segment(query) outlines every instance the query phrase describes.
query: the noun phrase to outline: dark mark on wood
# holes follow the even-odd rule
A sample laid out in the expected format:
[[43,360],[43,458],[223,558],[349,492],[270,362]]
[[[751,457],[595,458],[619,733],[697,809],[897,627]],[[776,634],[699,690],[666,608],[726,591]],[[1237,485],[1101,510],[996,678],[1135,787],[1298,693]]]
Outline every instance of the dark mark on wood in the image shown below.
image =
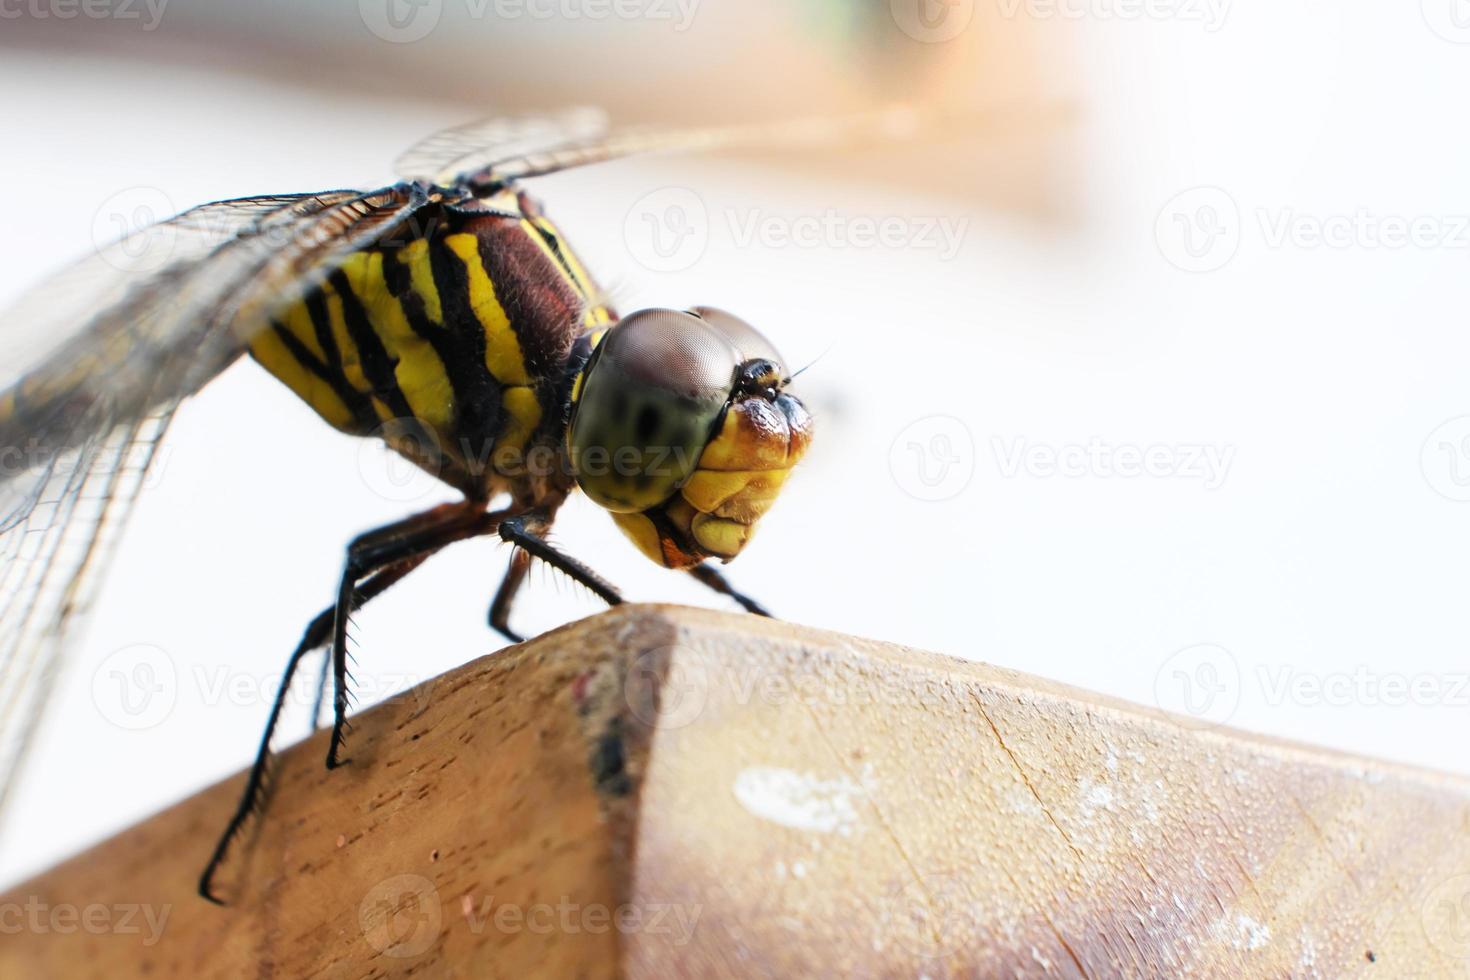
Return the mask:
[[626,769],[626,758],[623,744],[622,719],[615,717],[609,723],[607,730],[596,742],[591,752],[590,765],[595,784],[601,794],[620,798],[626,796],[631,792],[632,784]]

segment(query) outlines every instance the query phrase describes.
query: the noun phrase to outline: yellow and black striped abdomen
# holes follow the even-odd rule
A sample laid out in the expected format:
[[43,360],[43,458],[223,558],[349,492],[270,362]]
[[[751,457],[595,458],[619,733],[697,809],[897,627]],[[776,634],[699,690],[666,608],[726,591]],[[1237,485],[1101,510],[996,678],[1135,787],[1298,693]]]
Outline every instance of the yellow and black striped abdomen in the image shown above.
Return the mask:
[[568,382],[566,366],[578,336],[612,318],[577,259],[563,244],[554,227],[521,199],[527,213],[515,216],[446,210],[440,219],[416,222],[423,234],[353,253],[321,286],[272,317],[251,343],[252,356],[335,427],[356,435],[383,434],[398,448],[467,493],[488,493],[500,478],[513,477],[529,443],[543,436],[550,444],[558,440]]

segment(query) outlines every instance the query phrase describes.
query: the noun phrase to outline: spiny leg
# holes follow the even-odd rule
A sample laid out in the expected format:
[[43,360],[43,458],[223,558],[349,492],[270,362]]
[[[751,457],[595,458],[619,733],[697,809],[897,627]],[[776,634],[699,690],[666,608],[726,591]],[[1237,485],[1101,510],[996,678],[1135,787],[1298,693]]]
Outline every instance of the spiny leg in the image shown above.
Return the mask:
[[524,582],[531,563],[531,555],[523,549],[515,548],[512,553],[507,571],[496,592],[488,615],[489,625],[513,643],[523,642],[524,638],[510,627],[509,622],[510,611],[516,595]]
[[[315,687],[315,695],[311,715],[311,733],[321,728],[321,719],[331,675],[332,658],[329,651],[323,656]],[[335,609],[328,609],[329,614]]]
[[[496,592],[488,616],[489,625],[512,643],[524,642],[524,637],[509,626],[509,616],[514,600],[525,580],[531,563],[531,554],[517,547],[512,553],[507,571]],[[323,660],[317,685],[315,702],[312,713],[313,731],[320,727],[320,720],[331,673],[332,659],[329,654]],[[550,524],[548,519],[538,530],[542,530]]]
[[610,605],[619,605],[623,598],[616,588],[580,561],[559,551],[537,533],[539,528],[546,526],[549,522],[545,515],[533,513],[506,518],[499,523],[499,533],[502,539],[518,547],[533,557],[540,559],[586,587]]
[[774,618],[773,614],[757,601],[735,589],[721,573],[710,564],[706,563],[691,568],[689,572],[695,579],[711,589],[733,599],[749,612],[763,617]]
[[[224,904],[212,893],[212,880],[225,858],[229,847],[250,817],[262,806],[270,757],[270,745],[288,694],[294,674],[304,656],[327,643],[334,621],[335,607],[329,607],[316,616],[306,628],[298,645],[289,658],[273,703],[264,733],[237,808],[200,877],[198,889],[202,897],[216,904]],[[381,569],[357,589],[359,605],[367,603],[415,569],[425,560],[425,555]]]
[[493,532],[503,518],[503,512],[485,512],[481,501],[467,500],[460,503],[443,505],[358,536],[349,545],[335,605],[331,652],[334,684],[333,723],[326,763],[329,770],[344,763],[340,755],[345,736],[349,692],[347,685],[347,624],[355,605],[354,599],[357,583],[378,570],[414,558],[423,558],[454,542]]

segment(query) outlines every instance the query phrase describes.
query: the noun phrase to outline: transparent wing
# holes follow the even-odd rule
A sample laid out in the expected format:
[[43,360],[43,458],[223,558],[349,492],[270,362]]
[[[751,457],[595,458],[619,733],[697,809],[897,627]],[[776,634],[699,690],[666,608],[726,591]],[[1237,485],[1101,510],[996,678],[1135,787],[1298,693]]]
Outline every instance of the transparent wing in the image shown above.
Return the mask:
[[908,107],[893,107],[859,113],[747,124],[686,128],[636,127],[609,129],[605,116],[596,110],[576,109],[555,115],[490,119],[447,130],[426,139],[399,158],[395,168],[403,176],[444,185],[462,185],[482,194],[513,180],[537,176],[637,154],[660,152],[697,152],[739,147],[826,147],[848,143],[910,139],[926,123],[922,113]]
[[605,135],[609,129],[607,115],[597,108],[574,107],[549,114],[486,118],[434,133],[408,149],[395,160],[394,171],[408,180],[421,180],[446,186],[456,183],[463,176],[491,168],[498,161],[556,147],[593,141]]
[[0,575],[0,810],[8,797],[59,668],[70,629],[85,611],[113,541],[121,529],[175,406],[237,358],[271,309],[296,297],[329,274],[345,256],[402,228],[426,201],[417,189],[403,185],[368,193],[349,191],[216,202],[140,231],[44,283],[0,315],[0,342],[20,353],[0,374]]
[[171,416],[163,413],[112,428],[106,435],[58,458],[46,473],[32,506],[0,536],[0,608],[4,630],[0,637],[0,813],[4,810],[59,672],[69,628],[86,610],[107,558],[147,472]]
[[[18,470],[31,469],[70,444],[78,445],[109,420],[141,418],[154,405],[194,392],[240,353],[249,336],[235,325],[250,323],[269,305],[289,301],[332,269],[331,257],[353,251],[404,219],[423,199],[406,185],[366,194],[356,191],[237,200],[204,205],[131,235],[34,289],[0,317],[0,338],[7,346],[6,368],[0,370],[0,450],[13,450],[0,467],[0,483],[12,485]],[[6,525],[6,510],[0,509],[0,528]]]

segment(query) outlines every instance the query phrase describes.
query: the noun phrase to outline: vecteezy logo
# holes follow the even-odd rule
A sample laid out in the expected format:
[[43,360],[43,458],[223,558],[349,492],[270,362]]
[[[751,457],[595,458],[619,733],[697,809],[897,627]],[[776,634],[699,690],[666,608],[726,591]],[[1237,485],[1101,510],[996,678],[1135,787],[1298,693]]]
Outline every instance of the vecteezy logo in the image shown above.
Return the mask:
[[1242,225],[1238,206],[1228,193],[1218,187],[1197,187],[1178,194],[1161,209],[1155,224],[1156,243],[1162,255],[1177,268],[1189,272],[1208,272],[1217,270],[1229,263],[1238,250],[1242,233]]
[[1425,21],[1433,32],[1445,40],[1459,44],[1470,44],[1470,0],[1421,0],[1421,11]]
[[1155,681],[1155,700],[1160,708],[1207,727],[1224,724],[1234,713],[1240,703],[1242,680],[1238,662],[1231,652],[1217,645],[1201,644],[1180,650],[1167,659],[1158,671]]
[[652,728],[673,730],[685,727],[697,719],[703,712],[709,694],[709,678],[703,667],[692,660],[692,651],[682,651],[677,646],[656,648],[641,653],[629,667],[624,683],[624,698],[631,712],[644,724]]
[[373,434],[380,438],[359,440],[357,459],[359,475],[370,490],[383,499],[395,503],[410,503],[439,492],[439,488],[431,478],[437,476],[437,463],[447,457],[435,433],[414,418],[385,421]]
[[682,187],[665,187],[643,196],[632,206],[625,219],[624,236],[628,249],[640,264],[654,272],[677,272],[689,269],[699,261],[708,246],[710,232],[708,211],[700,197],[692,191]]
[[1446,879],[1430,890],[1421,907],[1421,917],[1426,937],[1440,951],[1458,959],[1470,959],[1470,874],[1459,874]]
[[174,226],[160,223],[173,216],[176,210],[168,196],[157,187],[137,186],[114,193],[100,204],[94,215],[92,231],[94,246],[107,263],[124,272],[144,274],[156,271],[164,266],[173,253],[178,231]]
[[1445,498],[1459,502],[1470,502],[1470,416],[1462,416],[1446,422],[1434,430],[1424,444],[1421,454],[1421,470],[1430,487]]
[[176,667],[168,654],[156,646],[139,644],[115,651],[102,661],[94,672],[91,685],[94,704],[106,720],[124,730],[139,731],[154,727],[166,719],[177,702],[178,684]]
[[394,43],[411,43],[422,39],[430,34],[438,24],[442,11],[442,0],[359,0],[360,17],[367,28],[380,39]]
[[931,416],[918,420],[903,429],[890,446],[889,466],[894,481],[903,491],[920,500],[935,502],[951,499],[963,491],[973,478],[976,452],[973,437],[964,422],[951,416]]
[[975,0],[890,0],[890,13],[898,27],[912,39],[925,43],[941,43],[952,40],[965,31],[972,21],[975,13]]
[[386,879],[375,886],[365,895],[359,907],[359,924],[369,944],[384,955],[397,958],[418,956],[429,949],[437,939],[442,929],[442,909],[440,897],[432,881],[420,875],[404,874]]

